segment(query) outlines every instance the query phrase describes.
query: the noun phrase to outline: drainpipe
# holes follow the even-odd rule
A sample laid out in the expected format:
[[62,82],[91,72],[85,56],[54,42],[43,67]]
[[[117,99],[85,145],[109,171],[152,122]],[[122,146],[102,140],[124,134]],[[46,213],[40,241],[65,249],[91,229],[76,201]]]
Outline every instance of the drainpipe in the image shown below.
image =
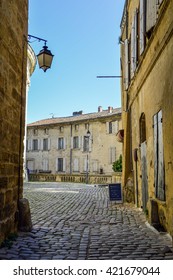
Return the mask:
[[[72,173],[72,152],[71,141],[70,142],[70,176]],[[69,139],[71,139],[73,134],[72,131],[72,123],[71,126],[71,131],[70,136],[71,138]]]

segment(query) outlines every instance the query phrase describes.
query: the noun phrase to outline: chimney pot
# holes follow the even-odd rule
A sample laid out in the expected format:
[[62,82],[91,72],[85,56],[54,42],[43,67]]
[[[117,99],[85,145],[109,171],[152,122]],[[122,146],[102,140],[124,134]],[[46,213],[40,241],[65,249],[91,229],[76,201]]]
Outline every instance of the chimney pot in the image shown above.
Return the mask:
[[98,112],[102,112],[102,106],[99,106],[98,108]]

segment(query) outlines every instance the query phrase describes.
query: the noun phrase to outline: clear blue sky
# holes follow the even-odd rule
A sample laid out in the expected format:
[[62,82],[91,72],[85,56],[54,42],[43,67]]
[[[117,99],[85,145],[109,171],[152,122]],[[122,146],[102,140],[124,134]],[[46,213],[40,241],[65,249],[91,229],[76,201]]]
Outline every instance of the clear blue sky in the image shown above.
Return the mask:
[[[71,116],[72,112],[83,110],[83,113],[97,112],[98,106],[102,106],[106,110],[108,106],[121,107],[120,88],[120,79],[97,79],[96,76],[101,75],[120,75],[120,47],[118,40],[120,33],[120,23],[125,0],[55,0],[49,1],[45,0],[39,1],[33,0],[29,0],[29,34],[48,40],[48,47],[54,55],[54,59],[51,68],[45,73],[37,66],[31,78],[31,83],[28,100],[28,123],[38,120],[52,117],[51,112],[56,117]],[[37,55],[41,49],[44,42],[32,41],[31,45]]]

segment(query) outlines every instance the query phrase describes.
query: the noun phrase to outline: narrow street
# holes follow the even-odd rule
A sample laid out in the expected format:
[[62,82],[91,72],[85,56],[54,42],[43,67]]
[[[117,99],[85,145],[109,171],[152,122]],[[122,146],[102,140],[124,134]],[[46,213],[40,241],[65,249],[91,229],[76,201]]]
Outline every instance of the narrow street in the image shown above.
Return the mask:
[[167,234],[159,233],[147,224],[145,217],[142,211],[132,206],[126,205],[117,205],[113,202],[109,202],[108,188],[104,186],[95,186],[78,184],[62,183],[27,183],[24,188],[24,197],[29,198],[32,215],[33,228],[31,232],[27,233],[19,233],[17,238],[13,243],[11,248],[4,247],[0,249],[0,259],[3,260],[32,260],[61,260],[65,259],[74,260],[92,259],[97,260],[104,260],[109,259],[113,260],[156,259],[173,259],[173,253],[170,240]]

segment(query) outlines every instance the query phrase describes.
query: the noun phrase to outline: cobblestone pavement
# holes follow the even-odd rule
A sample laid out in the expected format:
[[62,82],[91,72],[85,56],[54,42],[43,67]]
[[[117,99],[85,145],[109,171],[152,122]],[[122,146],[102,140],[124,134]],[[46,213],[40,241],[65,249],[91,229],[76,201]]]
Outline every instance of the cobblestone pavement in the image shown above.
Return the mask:
[[108,192],[108,188],[104,186],[96,186],[65,183],[26,183],[24,190],[24,197],[29,198],[32,215],[33,228],[31,232],[27,233],[19,233],[18,237],[13,243],[11,248],[4,247],[0,249],[0,259],[10,259],[37,260],[41,259],[48,260],[59,260],[67,259],[71,260],[88,259],[101,260],[112,259],[123,260],[127,259],[131,260],[136,259],[173,259],[173,253],[171,245],[171,241],[168,235],[159,233],[151,227],[147,225],[144,213],[140,210],[128,205],[119,205],[109,201]]

